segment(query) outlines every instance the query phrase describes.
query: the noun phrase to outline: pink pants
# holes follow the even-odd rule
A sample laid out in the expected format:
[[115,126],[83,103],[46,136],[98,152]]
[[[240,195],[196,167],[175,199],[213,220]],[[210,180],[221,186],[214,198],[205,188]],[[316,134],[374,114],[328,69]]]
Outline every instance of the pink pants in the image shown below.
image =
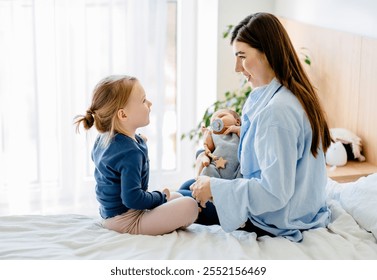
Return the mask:
[[116,231],[120,233],[151,235],[159,235],[169,233],[175,230],[184,228],[192,224],[197,219],[198,213],[198,204],[192,197],[184,197],[178,193],[173,192],[168,202],[161,205],[151,210],[129,210],[125,213],[114,217],[103,220],[102,224],[105,228]]

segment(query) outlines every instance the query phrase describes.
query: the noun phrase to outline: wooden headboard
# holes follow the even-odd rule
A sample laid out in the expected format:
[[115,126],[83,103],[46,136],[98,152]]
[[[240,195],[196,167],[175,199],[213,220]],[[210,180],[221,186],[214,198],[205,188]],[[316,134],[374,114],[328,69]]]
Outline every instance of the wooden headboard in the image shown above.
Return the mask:
[[327,115],[330,127],[341,127],[351,130],[363,139],[363,152],[368,162],[377,166],[377,47],[377,40],[353,34],[310,25],[283,18],[279,18],[287,30],[298,53],[309,55],[312,62],[311,66],[305,66],[310,77],[317,90]]

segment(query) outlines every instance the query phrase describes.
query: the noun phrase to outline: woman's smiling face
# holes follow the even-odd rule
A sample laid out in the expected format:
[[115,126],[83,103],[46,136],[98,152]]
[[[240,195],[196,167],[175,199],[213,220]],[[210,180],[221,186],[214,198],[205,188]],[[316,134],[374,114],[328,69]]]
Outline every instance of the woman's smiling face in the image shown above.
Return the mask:
[[235,57],[235,71],[243,74],[249,83],[250,82],[253,88],[262,86],[270,83],[270,82],[275,76],[275,74],[267,60],[265,54],[245,43],[237,41],[233,41],[233,50]]

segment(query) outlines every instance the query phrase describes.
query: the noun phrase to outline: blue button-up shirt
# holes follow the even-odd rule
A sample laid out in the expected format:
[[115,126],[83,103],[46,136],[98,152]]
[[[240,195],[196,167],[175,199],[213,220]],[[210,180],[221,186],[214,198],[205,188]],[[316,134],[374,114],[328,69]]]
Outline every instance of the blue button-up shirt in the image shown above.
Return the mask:
[[316,157],[311,153],[312,131],[309,121],[303,108],[298,99],[274,78],[269,85],[254,89],[245,104],[243,110],[240,143],[238,152],[243,179],[227,180],[215,178],[210,179],[211,190],[221,225],[224,230],[229,232],[238,228],[249,219],[255,225],[277,236],[283,236],[293,241],[300,241],[302,237],[301,230],[327,226],[331,214],[325,202],[325,189],[327,178],[324,153],[320,148]]

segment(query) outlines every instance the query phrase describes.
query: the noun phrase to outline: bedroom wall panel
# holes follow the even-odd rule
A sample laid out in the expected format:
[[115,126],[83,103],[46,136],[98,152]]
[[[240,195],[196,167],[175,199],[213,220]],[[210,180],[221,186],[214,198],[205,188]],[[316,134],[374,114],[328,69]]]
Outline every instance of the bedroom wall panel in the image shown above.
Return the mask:
[[360,82],[359,101],[358,128],[357,132],[364,141],[365,154],[367,155],[367,160],[377,165],[377,89],[376,85],[377,73],[377,40],[369,38],[363,38],[362,42]]
[[288,32],[299,55],[308,54],[312,63],[310,67],[305,67],[317,90],[324,108],[327,114],[329,123],[331,127],[344,127],[349,129],[354,132],[357,127],[357,122],[358,98],[358,93],[360,70],[361,37],[346,33],[313,26],[285,19],[283,20]]
[[363,139],[364,147],[364,153],[370,163],[377,165],[377,132],[375,125],[377,118],[377,99],[374,81],[377,77],[377,40],[349,33],[306,24],[292,20],[280,18],[286,28],[299,55],[308,54],[312,62],[311,66],[305,66],[310,78],[317,89],[329,122],[330,127],[342,127],[353,131]]
[[360,66],[358,62],[360,58],[360,47],[361,43],[360,39],[348,34],[342,34],[339,32],[323,32],[322,36],[314,36],[315,39],[316,51],[313,55],[313,62],[312,66],[314,75],[314,80],[322,103],[327,114],[330,127],[342,127],[350,129],[352,131],[356,131],[357,127],[358,101],[358,93]]

